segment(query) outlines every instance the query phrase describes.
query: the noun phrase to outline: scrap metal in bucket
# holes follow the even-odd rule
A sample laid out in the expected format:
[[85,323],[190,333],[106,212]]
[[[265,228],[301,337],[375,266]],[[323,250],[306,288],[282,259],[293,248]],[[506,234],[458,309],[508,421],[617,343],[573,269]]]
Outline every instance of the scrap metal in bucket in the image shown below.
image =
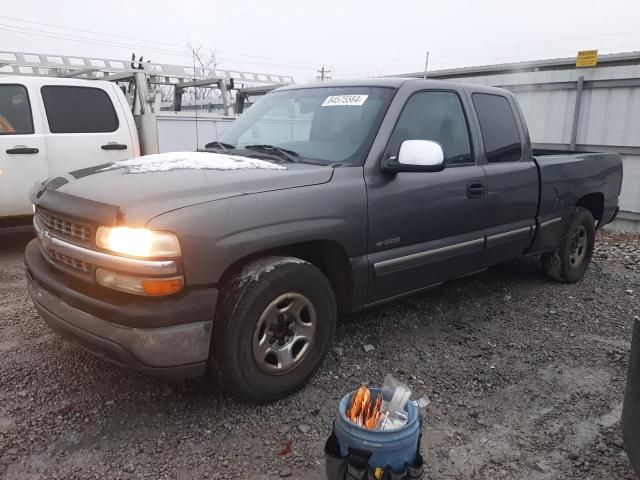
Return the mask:
[[407,386],[389,374],[382,387],[369,389],[363,385],[354,392],[344,396],[339,404],[333,431],[325,445],[325,454],[327,478],[333,480],[349,478],[391,479],[398,480],[421,478],[423,465],[420,449],[422,426],[421,410],[429,404],[426,397],[417,402],[410,401],[411,391]]
[[361,427],[373,430],[390,430],[400,428],[407,424],[408,418],[405,410],[405,406],[411,395],[411,390],[404,384],[391,375],[387,375],[380,391],[373,400],[370,389],[362,385],[353,395],[350,406],[345,414],[352,422]]
[[374,402],[371,402],[371,394],[368,388],[361,386],[352,397],[351,405],[346,414],[351,421],[359,426],[369,429],[376,429],[381,416],[382,393],[378,393]]

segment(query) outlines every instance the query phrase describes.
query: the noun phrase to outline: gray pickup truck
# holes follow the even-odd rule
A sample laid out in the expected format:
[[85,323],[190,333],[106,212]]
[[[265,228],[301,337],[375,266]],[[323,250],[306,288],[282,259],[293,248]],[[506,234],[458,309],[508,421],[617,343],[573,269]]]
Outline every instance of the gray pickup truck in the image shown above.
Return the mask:
[[361,310],[524,255],[541,255],[542,268],[557,282],[578,282],[591,260],[595,231],[615,217],[622,178],[621,159],[617,154],[532,152],[525,121],[513,95],[503,89],[419,79],[373,79],[286,87],[266,95],[203,151],[152,155],[94,167],[47,180],[31,191],[37,237],[26,247],[25,258],[30,295],[44,320],[56,331],[108,361],[144,372],[180,377],[202,375],[210,364],[220,369],[226,384],[247,399],[273,401],[300,389],[320,365],[330,345],[339,314]]

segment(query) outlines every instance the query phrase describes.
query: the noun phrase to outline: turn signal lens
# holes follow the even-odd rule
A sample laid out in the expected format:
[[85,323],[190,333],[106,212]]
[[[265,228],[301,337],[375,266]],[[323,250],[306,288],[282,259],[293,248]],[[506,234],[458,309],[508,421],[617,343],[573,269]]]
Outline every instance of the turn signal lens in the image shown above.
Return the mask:
[[179,292],[184,286],[184,280],[183,276],[167,278],[143,278],[124,274],[100,268],[96,269],[96,282],[101,285],[116,290],[137,295],[156,296],[161,296],[170,295]]
[[96,235],[96,242],[99,247],[117,253],[124,255],[138,257],[175,257],[181,255],[178,239],[173,233],[167,232],[154,231],[143,228],[117,227],[106,227],[102,226],[98,228]]
[[184,284],[183,277],[181,276],[168,279],[143,279],[143,286],[145,294],[151,296],[161,296],[173,294],[181,290]]

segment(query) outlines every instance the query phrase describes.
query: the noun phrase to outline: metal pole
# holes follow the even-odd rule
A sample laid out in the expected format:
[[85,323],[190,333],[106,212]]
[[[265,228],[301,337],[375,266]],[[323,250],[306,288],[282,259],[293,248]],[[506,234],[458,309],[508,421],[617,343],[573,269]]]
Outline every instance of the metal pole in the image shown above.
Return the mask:
[[174,88],[173,109],[175,111],[181,111],[182,104],[182,100],[183,88],[176,86]]
[[426,79],[427,77],[428,66],[429,56],[429,51],[427,51],[426,54],[424,71],[423,78]]
[[244,104],[245,98],[244,99],[245,96],[243,92],[237,91],[236,94],[236,104],[235,111],[237,115],[239,115],[243,113]]
[[221,79],[218,83],[219,88],[221,91],[223,103],[224,113],[225,116],[233,116],[233,106],[231,103],[231,98],[227,82],[225,79]]
[[584,83],[584,76],[579,76],[577,83],[576,92],[576,98],[571,135],[570,150],[575,150],[576,146],[577,135],[578,129],[582,95]]
[[149,100],[149,92],[147,82],[147,76],[145,72],[139,71],[134,74],[134,78],[136,89],[140,103],[140,114],[152,113],[152,106]]

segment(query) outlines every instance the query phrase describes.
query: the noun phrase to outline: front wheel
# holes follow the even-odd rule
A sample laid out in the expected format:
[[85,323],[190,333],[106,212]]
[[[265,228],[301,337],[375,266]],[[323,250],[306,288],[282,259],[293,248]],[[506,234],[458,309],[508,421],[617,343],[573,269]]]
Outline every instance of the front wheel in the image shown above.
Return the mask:
[[222,371],[223,381],[242,397],[259,402],[273,401],[289,395],[305,385],[320,365],[327,352],[335,330],[337,319],[336,299],[329,281],[317,267],[305,261],[292,257],[278,257],[274,256],[259,259],[249,263],[238,273],[231,278],[221,292],[222,298],[213,334],[213,352]]
[[574,283],[582,279],[591,261],[595,239],[595,222],[591,213],[583,208],[575,207],[566,222],[559,247],[555,251],[543,254],[541,258],[542,268],[550,278],[563,283]]

